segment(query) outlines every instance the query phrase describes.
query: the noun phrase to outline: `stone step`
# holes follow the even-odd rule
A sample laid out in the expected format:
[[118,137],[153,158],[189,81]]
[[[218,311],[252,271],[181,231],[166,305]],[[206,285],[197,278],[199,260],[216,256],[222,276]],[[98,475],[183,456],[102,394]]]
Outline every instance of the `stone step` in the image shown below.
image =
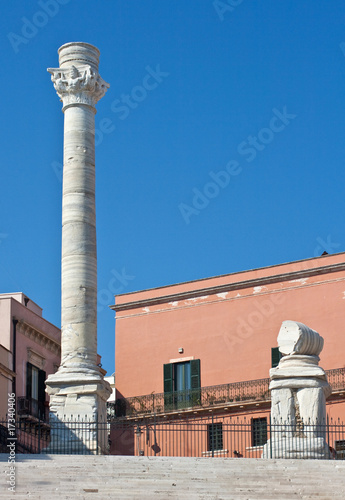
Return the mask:
[[0,488],[0,498],[19,499],[72,499],[104,500],[116,498],[123,500],[149,499],[166,500],[170,498],[194,500],[200,499],[207,500],[243,499],[250,500],[290,499],[316,500],[345,499],[345,462],[336,461],[300,460],[273,460],[222,458],[130,457],[108,456],[45,455],[17,455],[16,470],[16,495],[6,491],[6,473],[9,469],[6,455],[0,455],[0,465],[2,481]]

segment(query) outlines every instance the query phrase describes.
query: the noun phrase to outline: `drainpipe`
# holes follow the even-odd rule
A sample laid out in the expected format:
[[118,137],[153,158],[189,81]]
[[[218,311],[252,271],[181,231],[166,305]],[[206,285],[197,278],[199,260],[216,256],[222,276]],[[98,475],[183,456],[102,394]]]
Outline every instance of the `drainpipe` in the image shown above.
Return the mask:
[[13,364],[12,369],[14,373],[12,383],[12,391],[16,396],[16,326],[18,322],[19,321],[14,318],[12,319],[13,323],[13,357],[12,355],[13,360]]

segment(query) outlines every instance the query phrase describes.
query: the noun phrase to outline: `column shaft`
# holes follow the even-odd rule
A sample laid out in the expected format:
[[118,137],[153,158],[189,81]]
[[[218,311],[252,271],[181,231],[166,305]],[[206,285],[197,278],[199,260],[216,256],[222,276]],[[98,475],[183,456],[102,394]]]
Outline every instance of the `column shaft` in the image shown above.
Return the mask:
[[65,109],[63,191],[62,227],[62,309],[61,313],[62,333],[62,365],[68,367],[80,365],[85,366],[96,366],[97,350],[97,264],[96,241],[95,186],[95,140],[94,109],[86,105],[70,106]]

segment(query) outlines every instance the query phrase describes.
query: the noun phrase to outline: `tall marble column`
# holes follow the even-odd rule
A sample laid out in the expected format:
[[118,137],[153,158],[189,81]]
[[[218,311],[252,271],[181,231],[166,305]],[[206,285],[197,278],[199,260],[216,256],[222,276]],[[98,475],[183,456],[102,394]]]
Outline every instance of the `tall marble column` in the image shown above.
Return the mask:
[[91,419],[106,419],[106,401],[111,392],[109,384],[105,382],[97,365],[97,262],[96,239],[95,188],[95,122],[96,104],[105,94],[109,86],[98,74],[99,50],[90,44],[77,42],[64,44],[59,50],[59,68],[48,68],[55,89],[63,104],[62,110],[64,114],[64,154],[62,220],[61,315],[61,365],[56,373],[49,376],[46,383],[50,401],[51,419],[61,420],[81,416]]

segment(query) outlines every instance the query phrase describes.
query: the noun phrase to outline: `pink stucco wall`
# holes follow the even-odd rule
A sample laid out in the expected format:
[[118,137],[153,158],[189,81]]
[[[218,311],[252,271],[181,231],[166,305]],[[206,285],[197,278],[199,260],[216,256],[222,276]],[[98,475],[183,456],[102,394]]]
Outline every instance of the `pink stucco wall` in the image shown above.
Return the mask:
[[[4,294],[0,295],[0,344],[13,353],[13,319],[17,319],[16,364],[16,397],[26,396],[26,365],[29,360],[34,365],[36,360],[30,359],[30,355],[34,354],[41,362],[38,367],[46,372],[46,374],[54,373],[60,362],[60,356],[55,347],[61,343],[61,338],[60,329],[49,322],[42,317],[42,309],[31,300],[25,305],[25,295],[21,293],[14,294]],[[40,340],[33,332],[41,333]],[[53,341],[55,349],[51,348],[52,343],[49,341]],[[27,332],[26,336],[23,331]]]
[[[325,338],[325,346],[321,354],[320,365],[325,369],[345,367],[345,345],[342,337],[345,300],[345,253],[337,254],[191,282],[116,296],[116,341],[115,354],[117,391],[125,397],[163,392],[163,364],[177,358],[192,357],[201,360],[201,386],[207,386],[268,377],[271,364],[271,348],[277,346],[276,338],[282,321],[288,319],[304,323],[319,332]],[[183,348],[183,354],[179,354],[179,348]]]

